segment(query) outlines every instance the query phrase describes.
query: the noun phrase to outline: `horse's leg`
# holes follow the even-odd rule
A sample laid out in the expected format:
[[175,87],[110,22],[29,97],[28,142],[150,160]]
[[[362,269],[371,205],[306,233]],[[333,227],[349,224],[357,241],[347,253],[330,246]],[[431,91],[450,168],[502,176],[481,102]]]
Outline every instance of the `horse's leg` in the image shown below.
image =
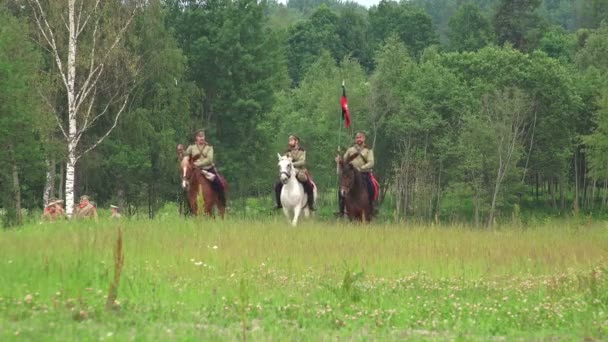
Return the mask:
[[222,204],[217,204],[218,211],[221,218],[224,219],[225,217],[226,206]]
[[204,207],[205,207],[204,211],[207,216],[212,217],[213,217],[213,203],[211,200],[207,200],[207,197],[205,197],[205,202]]
[[296,206],[294,209],[294,216],[292,222],[292,226],[295,227],[297,225],[298,219],[300,215],[302,208],[300,206]]
[[304,215],[305,218],[309,218],[310,216],[310,211],[308,207],[306,207],[303,209]]
[[217,196],[213,191],[211,188],[209,183],[207,183],[207,186],[203,186],[202,189],[204,204],[204,211],[207,216],[212,217],[213,217],[213,209],[214,205],[218,202],[217,200]]
[[191,188],[188,192],[188,203],[190,208],[191,214],[192,215],[197,216],[198,212],[197,199],[198,194],[196,190]]
[[289,210],[284,206],[282,206],[282,209],[284,214],[288,221],[289,222],[291,222],[290,213],[289,215]]

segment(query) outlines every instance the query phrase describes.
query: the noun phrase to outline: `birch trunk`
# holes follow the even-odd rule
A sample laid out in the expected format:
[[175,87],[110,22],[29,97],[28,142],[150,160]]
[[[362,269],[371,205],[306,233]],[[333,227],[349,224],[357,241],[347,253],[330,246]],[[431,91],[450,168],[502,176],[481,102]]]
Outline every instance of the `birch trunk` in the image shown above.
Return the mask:
[[16,217],[15,215],[17,225],[21,225],[22,223],[21,197],[20,186],[19,174],[19,170],[14,154],[14,152],[11,145],[8,146],[9,151],[12,173],[12,187],[13,199],[15,203]]
[[64,193],[65,175],[64,177],[65,171],[65,164],[63,163],[59,163],[59,173],[60,175],[59,180],[59,184],[58,189],[56,195],[62,197]]
[[74,207],[74,199],[75,195],[74,190],[75,168],[76,162],[77,128],[75,96],[76,55],[77,44],[76,35],[77,33],[74,26],[75,20],[74,14],[75,8],[75,0],[68,0],[68,12],[69,40],[67,62],[67,88],[68,110],[68,137],[67,141],[68,155],[66,166],[65,198],[66,202],[66,215],[71,219]]
[[46,207],[50,198],[54,196],[55,190],[55,178],[56,174],[55,171],[56,163],[54,159],[48,159],[48,157],[45,161],[46,167],[47,165],[46,181],[44,189],[43,198],[43,202]]

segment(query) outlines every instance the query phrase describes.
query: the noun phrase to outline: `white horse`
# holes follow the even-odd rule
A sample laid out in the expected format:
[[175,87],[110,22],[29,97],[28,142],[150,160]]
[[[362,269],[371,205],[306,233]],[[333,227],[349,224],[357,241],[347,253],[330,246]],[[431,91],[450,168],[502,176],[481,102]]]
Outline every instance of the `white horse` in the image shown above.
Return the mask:
[[[297,171],[293,166],[291,158],[277,154],[279,161],[278,163],[280,175],[280,180],[283,184],[280,196],[280,199],[284,214],[294,227],[297,225],[298,219],[302,211],[304,211],[304,216],[308,218],[311,214],[307,205],[308,199],[303,186],[296,178]],[[313,193],[316,201],[316,189],[314,189]],[[290,212],[293,212],[293,218],[291,217]]]

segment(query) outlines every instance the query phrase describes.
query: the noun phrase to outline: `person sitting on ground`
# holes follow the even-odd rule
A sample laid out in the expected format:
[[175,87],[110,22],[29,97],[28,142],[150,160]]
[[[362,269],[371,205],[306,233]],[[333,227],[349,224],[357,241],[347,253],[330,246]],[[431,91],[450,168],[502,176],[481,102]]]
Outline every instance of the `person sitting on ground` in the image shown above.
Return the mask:
[[110,205],[111,210],[111,214],[110,218],[116,219],[120,219],[122,216],[119,211],[119,207],[114,205]]
[[98,219],[97,210],[94,204],[90,202],[89,196],[85,195],[80,197],[80,201],[74,213],[74,217],[78,219],[94,219],[96,222]]
[[42,221],[47,221],[52,222],[59,219],[64,218],[63,209],[61,205],[63,201],[55,198],[51,198],[48,203],[44,210],[42,217]]

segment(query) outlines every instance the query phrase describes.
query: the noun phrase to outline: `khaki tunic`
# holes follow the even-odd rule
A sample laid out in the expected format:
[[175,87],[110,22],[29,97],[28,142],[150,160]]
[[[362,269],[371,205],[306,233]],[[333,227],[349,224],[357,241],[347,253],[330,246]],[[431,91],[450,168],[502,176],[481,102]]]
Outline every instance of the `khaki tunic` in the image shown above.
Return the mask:
[[198,167],[207,170],[214,168],[214,153],[212,145],[205,144],[204,146],[200,146],[195,144],[189,146],[186,151],[186,156],[190,156],[190,158],[193,158],[200,155],[200,157],[193,163]]
[[307,177],[308,172],[305,166],[306,164],[306,151],[300,147],[296,147],[287,151],[284,156],[292,158],[292,164],[297,171],[296,176],[299,180],[303,182],[307,180],[308,176]]
[[81,208],[79,206],[76,208],[75,215],[76,218],[92,218],[96,220],[98,219],[96,207],[90,203],[87,204],[87,205]]
[[64,210],[60,207],[56,207],[56,208],[55,212],[51,212],[48,208],[44,210],[42,217],[43,222],[44,221],[46,220],[51,222],[60,219],[64,218],[63,211]]
[[359,172],[372,172],[374,164],[374,157],[373,150],[366,146],[360,147],[359,145],[355,144],[348,149],[344,155],[344,160],[348,160],[353,154],[359,153],[359,156],[353,159],[351,163]]
[[120,213],[116,212],[117,213],[112,213],[110,217],[110,218],[115,219],[119,219],[123,216]]

